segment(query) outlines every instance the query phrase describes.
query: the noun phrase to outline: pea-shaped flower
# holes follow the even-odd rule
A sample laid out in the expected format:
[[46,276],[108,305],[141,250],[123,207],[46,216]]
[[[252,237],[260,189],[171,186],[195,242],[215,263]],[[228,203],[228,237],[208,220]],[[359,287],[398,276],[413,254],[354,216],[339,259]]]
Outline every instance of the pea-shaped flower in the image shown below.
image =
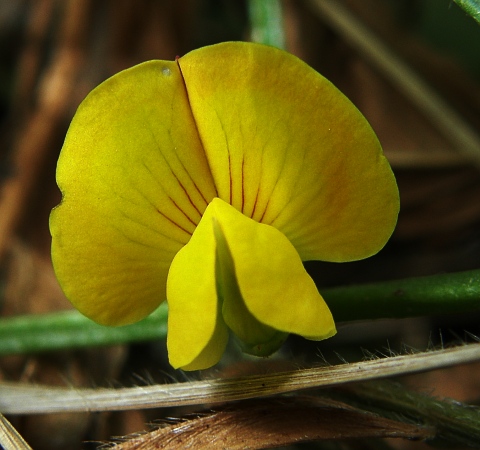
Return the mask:
[[188,370],[207,368],[218,362],[225,348],[230,329],[248,353],[267,355],[278,349],[290,332],[318,341],[336,334],[332,315],[301,262],[306,260],[349,261],[368,257],[382,249],[395,227],[399,206],[398,191],[392,171],[370,126],[356,108],[333,85],[296,57],[278,49],[251,43],[224,43],[195,50],[174,62],[150,61],[118,73],[91,92],[79,107],[69,129],[58,163],[57,181],[64,198],[51,214],[52,254],[55,271],[66,296],[85,315],[103,325],[123,325],[143,319],[167,298],[169,308],[167,344],[171,365]]

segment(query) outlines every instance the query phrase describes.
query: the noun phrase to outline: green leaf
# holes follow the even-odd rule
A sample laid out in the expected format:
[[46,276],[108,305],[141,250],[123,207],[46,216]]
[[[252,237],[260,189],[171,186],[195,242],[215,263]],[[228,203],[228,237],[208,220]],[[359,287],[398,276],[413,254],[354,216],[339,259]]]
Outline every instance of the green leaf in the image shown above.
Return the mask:
[[478,23],[480,24],[480,1],[478,0],[454,0],[457,5],[461,8],[468,14]]

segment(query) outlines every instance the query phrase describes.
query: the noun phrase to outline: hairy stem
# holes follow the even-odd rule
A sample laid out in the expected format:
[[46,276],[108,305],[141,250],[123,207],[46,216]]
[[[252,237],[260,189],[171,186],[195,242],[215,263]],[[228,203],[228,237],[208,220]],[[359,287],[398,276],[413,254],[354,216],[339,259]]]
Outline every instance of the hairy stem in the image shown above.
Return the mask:
[[272,373],[231,378],[211,379],[199,381],[116,389],[104,388],[92,389],[82,388],[38,386],[20,383],[0,382],[0,411],[6,414],[28,414],[60,412],[122,410],[219,403],[275,395],[313,388],[339,386],[348,383],[370,380],[415,373],[454,365],[480,361],[480,344],[471,344],[454,348],[345,364],[284,372]]
[[440,399],[424,394],[405,389],[405,387],[390,381],[373,382],[352,385],[339,389],[340,399],[356,406],[376,413],[382,416],[396,420],[400,417],[409,422],[421,425],[433,426],[436,430],[435,435],[435,441],[445,441],[478,448],[480,441],[480,408],[447,399]]

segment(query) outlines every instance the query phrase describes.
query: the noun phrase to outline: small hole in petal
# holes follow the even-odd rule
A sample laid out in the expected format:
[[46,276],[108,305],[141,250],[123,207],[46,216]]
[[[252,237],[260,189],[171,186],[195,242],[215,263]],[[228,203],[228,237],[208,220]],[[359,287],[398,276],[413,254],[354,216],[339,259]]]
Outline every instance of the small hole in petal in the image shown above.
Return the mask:
[[170,76],[171,74],[171,70],[167,67],[163,67],[162,70],[162,74],[165,76]]

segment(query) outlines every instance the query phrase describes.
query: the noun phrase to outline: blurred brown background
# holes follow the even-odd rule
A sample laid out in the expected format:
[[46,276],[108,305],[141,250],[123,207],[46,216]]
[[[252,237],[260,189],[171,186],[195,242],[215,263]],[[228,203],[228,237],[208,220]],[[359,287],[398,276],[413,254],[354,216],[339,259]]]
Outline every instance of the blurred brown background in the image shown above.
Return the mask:
[[[398,226],[391,241],[380,254],[365,261],[339,265],[312,262],[306,265],[320,286],[331,286],[479,268],[480,258],[480,27],[449,0],[348,0],[337,2],[374,37],[373,51],[384,48],[394,61],[400,60],[429,87],[425,97],[409,98],[404,87],[361,47],[362,32],[345,33],[316,1],[283,1],[286,48],[303,59],[336,84],[368,118],[379,137],[397,175],[402,205]],[[250,39],[250,26],[247,1],[219,0],[0,0],[0,310],[3,317],[29,313],[41,313],[70,308],[55,280],[50,260],[48,214],[61,198],[55,183],[55,166],[67,128],[78,104],[93,87],[118,71],[149,59],[172,59],[195,48],[220,41]],[[127,383],[166,379],[159,370],[165,370],[163,344],[122,347],[30,357],[9,357],[0,359],[0,378],[78,385],[104,384],[112,379]],[[35,448],[95,448],[95,444],[79,444],[83,440],[96,440],[140,430],[153,413],[132,412],[119,414],[54,416],[19,419],[15,424]],[[417,322],[402,322],[375,330],[375,338],[393,337],[404,344],[426,346],[431,333],[446,325],[444,319]],[[428,111],[430,89],[453,114],[452,131],[437,117]],[[478,317],[449,318],[448,328],[478,332]],[[347,337],[333,345],[352,345]]]

